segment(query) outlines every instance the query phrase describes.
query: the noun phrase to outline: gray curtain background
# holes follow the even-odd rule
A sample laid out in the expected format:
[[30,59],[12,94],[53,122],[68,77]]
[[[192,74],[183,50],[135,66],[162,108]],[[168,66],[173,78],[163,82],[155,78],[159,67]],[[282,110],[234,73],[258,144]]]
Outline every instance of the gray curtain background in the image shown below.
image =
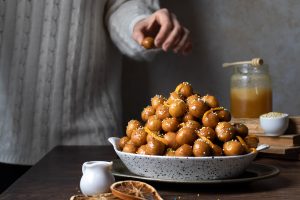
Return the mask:
[[140,118],[140,113],[144,107],[150,103],[150,98],[156,94],[162,94],[166,96],[182,81],[189,81],[200,94],[210,93],[216,96],[224,107],[229,108],[229,84],[231,69],[222,69],[222,63],[236,61],[249,60],[254,57],[262,57],[269,66],[273,89],[273,110],[294,115],[300,114],[300,86],[299,82],[300,72],[300,1],[296,0],[232,0],[228,1],[214,0],[187,0],[183,1],[161,0],[162,6],[167,8],[176,14],[183,24],[191,30],[193,45],[193,52],[188,56],[181,56],[175,55],[171,52],[159,55],[152,62],[138,62],[125,58],[123,72],[123,116],[124,124],[132,118]]

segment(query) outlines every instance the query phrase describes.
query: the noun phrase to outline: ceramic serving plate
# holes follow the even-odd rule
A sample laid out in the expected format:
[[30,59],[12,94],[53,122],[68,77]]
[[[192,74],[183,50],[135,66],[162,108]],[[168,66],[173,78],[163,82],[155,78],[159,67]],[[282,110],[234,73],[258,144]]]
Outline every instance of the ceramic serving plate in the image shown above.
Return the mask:
[[260,164],[253,162],[248,166],[244,172],[244,173],[237,177],[224,179],[208,180],[189,181],[189,180],[173,180],[157,178],[151,178],[138,175],[135,174],[129,171],[122,161],[119,159],[115,159],[117,160],[113,160],[113,164],[112,173],[115,177],[118,177],[128,179],[128,178],[132,179],[136,179],[144,181],[165,182],[165,183],[188,184],[215,184],[242,183],[255,181],[263,179],[270,178],[279,174],[280,170],[276,167],[271,165],[264,164]]
[[[252,152],[248,154],[237,156],[226,156],[204,157],[175,157],[163,156],[143,155],[123,152],[119,150],[119,138],[115,137],[112,137],[108,139],[113,146],[115,151],[126,167],[131,173],[149,178],[169,180],[188,181],[211,180],[216,180],[232,178],[241,175],[250,164],[256,156],[258,152]],[[268,148],[268,145],[262,145],[257,148],[259,150]]]

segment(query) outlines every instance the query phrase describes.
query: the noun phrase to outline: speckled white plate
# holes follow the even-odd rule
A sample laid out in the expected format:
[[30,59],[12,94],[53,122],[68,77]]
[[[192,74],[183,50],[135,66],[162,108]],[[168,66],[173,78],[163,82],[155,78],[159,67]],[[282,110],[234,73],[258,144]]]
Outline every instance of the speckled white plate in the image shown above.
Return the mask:
[[271,165],[255,163],[255,162],[251,163],[249,166],[241,176],[234,178],[225,179],[217,180],[209,180],[189,181],[177,180],[173,180],[154,178],[150,178],[134,174],[129,171],[124,164],[120,159],[118,159],[113,161],[113,163],[112,174],[117,177],[120,177],[128,179],[128,178],[133,179],[137,179],[147,181],[164,182],[168,183],[189,184],[212,184],[235,183],[242,183],[255,181],[259,180],[273,177],[279,174],[280,170],[276,167]]
[[[119,138],[111,137],[109,141],[113,146],[115,151],[130,172],[140,176],[157,179],[185,181],[214,180],[231,178],[240,176],[251,163],[256,156],[258,152],[252,152],[244,155],[234,156],[226,156],[204,157],[177,157],[163,156],[143,155],[123,152],[119,150]],[[262,145],[257,148],[260,149],[268,148],[268,145]]]

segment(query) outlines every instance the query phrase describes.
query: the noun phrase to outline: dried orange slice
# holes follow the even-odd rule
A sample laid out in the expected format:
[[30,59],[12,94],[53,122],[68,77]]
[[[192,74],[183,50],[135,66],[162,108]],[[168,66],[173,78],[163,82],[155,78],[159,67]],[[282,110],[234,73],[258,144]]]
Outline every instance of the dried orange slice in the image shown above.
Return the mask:
[[165,144],[166,145],[168,145],[168,141],[164,138],[163,137],[159,132],[152,131],[146,127],[144,127],[144,130],[154,138],[159,141]]
[[239,141],[240,142],[247,153],[250,153],[251,151],[244,140],[239,136],[236,136]]
[[212,148],[213,148],[214,144],[207,138],[203,136],[200,135],[199,137]]
[[115,183],[111,185],[110,189],[111,189],[113,195],[121,199],[126,200],[162,200],[162,198],[155,189],[155,188],[148,184],[143,182],[137,181],[127,180],[129,181],[123,181],[115,182]]
[[209,114],[211,112],[216,111],[223,110],[226,108],[222,107],[215,107],[217,108],[212,108],[204,113],[203,118],[205,118],[207,114]]

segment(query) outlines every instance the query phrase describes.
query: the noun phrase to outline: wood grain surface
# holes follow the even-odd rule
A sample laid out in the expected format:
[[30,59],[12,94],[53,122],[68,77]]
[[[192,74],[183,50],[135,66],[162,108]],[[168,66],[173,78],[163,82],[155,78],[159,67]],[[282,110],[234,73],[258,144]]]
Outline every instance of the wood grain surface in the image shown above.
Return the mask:
[[[105,160],[109,161],[117,158],[111,146],[105,146],[101,147],[97,146],[58,146],[49,153],[18,180],[7,190],[0,196],[0,200],[8,200],[15,199],[49,200],[70,199],[71,196],[80,194],[79,187],[79,182],[82,174],[81,169],[82,163],[86,161],[97,160]],[[291,161],[262,158],[258,158],[255,162],[259,163],[270,164],[278,167],[282,171],[279,175],[272,178],[256,181],[250,183],[207,185],[202,185],[176,184],[152,182],[148,182],[157,189],[164,199],[223,199],[241,199],[245,200],[262,199],[297,199],[300,195],[300,161]]]

